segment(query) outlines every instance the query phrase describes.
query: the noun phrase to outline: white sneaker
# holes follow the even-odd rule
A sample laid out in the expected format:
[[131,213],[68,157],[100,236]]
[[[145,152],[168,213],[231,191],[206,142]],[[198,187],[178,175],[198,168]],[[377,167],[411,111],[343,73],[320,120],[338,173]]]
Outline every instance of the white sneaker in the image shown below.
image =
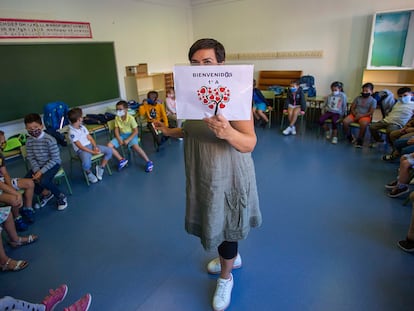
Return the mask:
[[338,138],[337,137],[333,137],[332,140],[332,144],[337,144],[338,142]]
[[328,141],[331,137],[330,136],[330,131],[326,131],[325,133],[325,137]]
[[282,133],[285,135],[288,135],[292,133],[292,129],[289,125]]
[[[207,264],[207,269],[208,273],[213,274],[220,274],[221,272],[221,265],[219,257],[216,257]],[[233,269],[237,269],[241,268],[242,264],[242,260],[240,254],[237,254],[236,258],[233,264]]]
[[291,129],[291,133],[292,135],[296,135],[296,130],[295,126],[292,126]]
[[90,171],[87,175],[87,177],[90,183],[97,183],[98,181],[97,177],[91,172]]
[[230,304],[231,298],[231,294],[234,282],[233,283],[233,278],[232,274],[230,274],[230,278],[226,279],[218,278],[217,283],[216,289],[213,298],[213,302],[212,304],[214,311],[222,311],[226,309]]
[[104,168],[103,168],[99,165],[97,165],[96,168],[96,176],[99,181],[102,180],[104,172]]

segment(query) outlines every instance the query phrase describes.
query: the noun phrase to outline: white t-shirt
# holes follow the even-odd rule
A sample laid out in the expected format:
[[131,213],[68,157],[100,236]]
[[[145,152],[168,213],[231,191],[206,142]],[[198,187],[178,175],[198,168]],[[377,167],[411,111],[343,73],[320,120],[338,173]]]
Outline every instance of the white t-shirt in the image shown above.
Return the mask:
[[75,145],[75,142],[79,141],[83,147],[91,144],[87,137],[89,135],[89,131],[88,130],[85,126],[81,125],[79,129],[75,128],[71,125],[69,127],[69,136],[73,146],[73,147],[76,152],[80,149]]

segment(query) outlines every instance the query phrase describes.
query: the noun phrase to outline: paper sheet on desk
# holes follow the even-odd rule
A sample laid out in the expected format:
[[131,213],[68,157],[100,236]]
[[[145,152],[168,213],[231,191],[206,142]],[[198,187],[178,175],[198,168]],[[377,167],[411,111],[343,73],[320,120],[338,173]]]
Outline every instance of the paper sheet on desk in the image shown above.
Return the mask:
[[216,114],[220,114],[224,116],[229,120],[250,120],[251,116],[252,103],[253,75],[253,65],[231,65],[187,66],[174,66],[174,83],[175,87],[177,116],[178,119],[199,120]]

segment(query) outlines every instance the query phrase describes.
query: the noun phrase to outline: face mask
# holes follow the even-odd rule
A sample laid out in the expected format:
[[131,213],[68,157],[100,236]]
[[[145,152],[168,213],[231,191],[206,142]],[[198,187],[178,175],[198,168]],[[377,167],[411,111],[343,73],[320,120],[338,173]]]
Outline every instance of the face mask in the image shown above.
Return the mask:
[[295,87],[290,87],[291,92],[296,92],[297,90],[297,88]]
[[125,111],[123,110],[117,110],[116,112],[117,116],[122,117],[125,115]]
[[151,100],[153,99],[148,98],[147,100],[148,104],[153,105],[155,104],[155,101]]
[[363,98],[367,98],[371,96],[371,93],[361,93],[361,95]]
[[411,95],[406,95],[408,96],[403,96],[401,99],[401,101],[405,104],[407,104],[411,102]]
[[335,96],[339,95],[341,93],[338,91],[334,91],[331,93]]
[[28,134],[35,138],[37,138],[42,134],[42,130],[41,129],[38,129],[34,130],[28,130]]

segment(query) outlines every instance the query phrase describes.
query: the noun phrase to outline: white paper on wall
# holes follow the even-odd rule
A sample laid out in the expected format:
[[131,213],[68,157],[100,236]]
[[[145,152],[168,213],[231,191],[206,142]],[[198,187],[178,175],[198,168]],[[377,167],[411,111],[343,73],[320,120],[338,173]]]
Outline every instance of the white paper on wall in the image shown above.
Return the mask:
[[252,101],[253,79],[253,65],[229,65],[189,66],[179,65],[174,67],[174,79],[178,119],[198,120],[218,114],[225,116],[229,120],[249,120],[251,117]]

